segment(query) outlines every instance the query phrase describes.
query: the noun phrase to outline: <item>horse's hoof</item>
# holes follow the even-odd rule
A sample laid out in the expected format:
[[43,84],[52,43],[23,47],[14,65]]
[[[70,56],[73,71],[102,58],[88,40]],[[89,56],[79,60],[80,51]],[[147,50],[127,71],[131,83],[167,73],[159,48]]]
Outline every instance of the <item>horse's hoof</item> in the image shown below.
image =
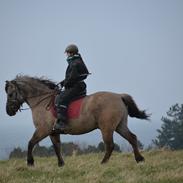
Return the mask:
[[66,164],[63,162],[59,162],[58,165],[58,167],[62,167]]
[[27,166],[34,166],[34,160],[32,159],[28,160],[27,161]]
[[140,157],[135,158],[137,163],[144,162],[145,162],[145,158],[142,156],[138,156]]
[[101,164],[105,164],[109,161],[107,160],[103,160],[102,159]]

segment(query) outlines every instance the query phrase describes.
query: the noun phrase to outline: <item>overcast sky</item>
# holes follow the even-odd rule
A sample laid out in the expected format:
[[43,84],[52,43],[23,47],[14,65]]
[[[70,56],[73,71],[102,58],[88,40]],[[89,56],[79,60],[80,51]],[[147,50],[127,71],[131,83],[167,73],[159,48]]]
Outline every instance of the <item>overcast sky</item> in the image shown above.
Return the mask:
[[[29,139],[34,131],[30,110],[19,113],[14,117],[10,117],[5,113],[6,97],[4,90],[5,80],[13,80],[18,73],[34,76],[45,76],[57,82],[63,79],[67,65],[65,59],[64,50],[67,45],[71,43],[77,44],[88,68],[92,75],[87,79],[88,89],[88,94],[98,91],[110,91],[120,93],[127,93],[133,96],[138,105],[142,109],[147,109],[149,113],[152,113],[151,122],[129,118],[129,125],[131,130],[135,133],[142,143],[149,144],[156,135],[156,129],[161,127],[161,117],[165,116],[170,106],[176,103],[183,104],[183,86],[182,82],[183,76],[182,72],[183,64],[183,0],[91,0],[72,0],[68,1],[60,0],[0,0],[0,95],[1,99],[0,108],[0,154],[6,148],[7,152],[9,148],[19,146],[26,147]],[[98,130],[87,135],[75,136],[66,135],[61,137],[62,141],[85,142],[89,144],[98,144],[101,140],[101,136]],[[115,135],[115,141],[120,144],[122,141],[118,135]],[[51,145],[49,139],[41,143]]]

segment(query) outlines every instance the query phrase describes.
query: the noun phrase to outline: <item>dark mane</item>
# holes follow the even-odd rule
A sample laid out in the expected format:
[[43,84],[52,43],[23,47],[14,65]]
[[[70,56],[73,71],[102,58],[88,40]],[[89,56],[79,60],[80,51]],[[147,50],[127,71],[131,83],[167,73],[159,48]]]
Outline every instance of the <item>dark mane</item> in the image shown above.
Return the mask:
[[17,81],[26,81],[24,82],[28,81],[32,80],[32,81],[42,84],[46,86],[50,89],[56,89],[56,90],[58,89],[58,85],[54,82],[49,79],[47,79],[47,78],[43,76],[44,77],[32,77],[25,75],[17,75],[15,79]]
[[47,86],[48,88],[53,89],[57,89],[58,87],[55,82],[52,81],[48,79],[44,79],[40,78],[37,80],[39,81],[43,84]]

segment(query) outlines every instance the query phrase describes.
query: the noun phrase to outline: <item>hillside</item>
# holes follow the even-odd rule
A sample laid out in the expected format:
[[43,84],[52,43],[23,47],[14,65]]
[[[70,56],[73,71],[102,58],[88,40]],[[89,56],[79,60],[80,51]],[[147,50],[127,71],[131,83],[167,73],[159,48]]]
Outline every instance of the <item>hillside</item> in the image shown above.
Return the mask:
[[108,164],[102,165],[100,163],[103,155],[102,153],[77,156],[66,157],[64,158],[66,165],[62,168],[57,167],[57,162],[56,157],[48,158],[35,158],[35,167],[27,167],[25,160],[18,159],[14,159],[7,161],[0,161],[0,183],[28,183],[32,182],[37,183],[55,183],[59,182],[66,183],[122,183],[183,183],[183,151],[166,151],[160,150],[158,151],[143,152],[143,154],[146,159],[145,163],[136,164],[132,153],[114,153],[111,158]]

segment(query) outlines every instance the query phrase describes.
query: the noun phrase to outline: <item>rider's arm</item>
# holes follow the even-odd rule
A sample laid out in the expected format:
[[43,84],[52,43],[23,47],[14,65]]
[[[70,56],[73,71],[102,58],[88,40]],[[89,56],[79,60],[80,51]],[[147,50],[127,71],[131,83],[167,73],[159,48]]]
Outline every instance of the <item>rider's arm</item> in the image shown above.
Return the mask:
[[64,81],[64,86],[66,86],[66,87],[71,85],[76,82],[80,74],[79,74],[77,66],[77,63],[74,63],[74,65],[73,63],[69,73],[67,75]]

